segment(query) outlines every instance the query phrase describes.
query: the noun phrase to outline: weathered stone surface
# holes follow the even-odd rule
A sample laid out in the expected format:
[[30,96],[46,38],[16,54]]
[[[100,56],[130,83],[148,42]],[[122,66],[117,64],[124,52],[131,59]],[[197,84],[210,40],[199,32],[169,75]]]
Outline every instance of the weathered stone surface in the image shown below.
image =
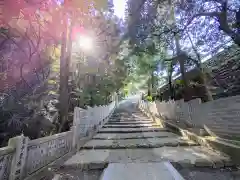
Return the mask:
[[109,125],[113,125],[111,124],[118,125],[123,125],[121,124],[131,125],[146,124],[151,124],[155,122],[149,120],[147,121],[148,120],[144,121],[110,121],[106,123]]
[[187,180],[224,180],[236,180],[240,179],[240,174],[236,174],[239,173],[239,171],[234,170],[234,171],[230,169],[220,169],[206,168],[200,167],[198,168],[184,168],[178,169],[179,173]]
[[145,127],[143,128],[105,128],[100,130],[99,133],[128,133],[143,132],[158,132],[169,131],[166,129],[155,128],[149,127]]
[[213,167],[216,168],[221,168],[225,167],[224,161],[220,160],[216,160],[214,163]]
[[127,134],[121,133],[102,133],[98,134],[92,138],[95,139],[132,139],[145,138],[143,139],[148,138],[153,138],[153,137],[157,138],[172,137],[176,137],[177,135],[170,132],[145,132],[141,133],[131,133]]
[[170,146],[174,147],[179,145],[182,146],[194,145],[195,144],[191,141],[187,142],[187,141],[182,139],[179,137],[168,137],[164,138],[158,138],[138,139],[132,139],[108,140],[92,140],[87,143],[83,146],[83,149],[105,149],[109,148],[109,149],[128,148],[155,148],[165,146]]
[[195,162],[195,166],[198,167],[212,167],[213,165],[214,164],[210,161],[207,161],[201,158],[199,160],[198,158]]
[[0,168],[1,166],[0,176],[2,179],[0,180],[8,180],[9,178],[11,168],[11,164],[14,153],[14,148],[10,147],[4,147],[6,148],[1,148],[0,153]]
[[172,165],[168,162],[159,162],[157,163],[112,163],[105,169],[103,174],[100,180],[107,180],[111,179],[118,180],[131,180],[136,179],[136,175],[137,175],[137,179],[142,180],[154,180],[158,179],[167,180],[184,180],[183,178]]
[[[213,136],[217,136],[226,139],[230,139],[235,140],[239,139],[240,135],[239,110],[240,112],[240,95],[236,96],[233,96],[203,103],[201,103],[196,99],[192,100],[188,102],[160,102],[156,101],[155,104],[160,112],[161,110],[161,115],[163,115],[167,118],[166,122],[169,122],[168,119],[177,119],[181,122],[197,128],[204,128],[207,132],[209,134]],[[194,131],[194,128],[189,130]],[[154,112],[151,108],[150,111]],[[143,101],[141,103],[145,105]],[[200,134],[200,132],[197,133]]]
[[61,171],[56,173],[52,173],[52,178],[50,175],[49,180],[55,180],[99,180],[99,179],[101,176],[103,170],[94,170],[90,171],[74,170],[68,170],[67,172],[63,171],[63,172]]
[[185,168],[189,168],[194,166],[194,164],[192,164],[190,159],[184,159],[182,160],[177,162],[181,167]]
[[127,122],[125,121],[150,121],[152,120],[148,117],[144,115],[145,116],[135,116],[135,117],[130,115],[130,117],[115,117],[117,118],[111,117],[112,118],[108,121],[112,122],[121,121]]
[[201,147],[160,147],[162,148],[139,149],[109,149],[93,150],[95,149],[89,150],[83,150],[79,152],[64,163],[64,166],[70,166],[72,167],[81,165],[94,163],[98,164],[102,164],[110,162],[157,162],[167,160],[174,162],[180,162],[178,163],[184,162],[186,165],[186,160],[190,160],[188,162],[194,165],[198,159],[202,159],[202,162],[205,161],[208,163],[212,163],[217,159],[225,159],[227,158],[216,155],[212,155],[211,151],[208,150]]
[[138,128],[147,127],[152,127],[150,128],[154,127],[155,128],[160,127],[156,124],[151,124],[153,123],[149,124],[142,124],[138,123],[140,124],[121,124],[123,125],[113,124],[109,125],[109,124],[104,125],[103,128]]
[[71,131],[67,131],[69,132],[66,132],[47,137],[42,138],[30,141],[28,145],[28,154],[26,162],[26,169],[25,169],[27,174],[30,175],[34,172],[42,168],[48,164],[70,152],[72,145],[72,141],[73,137]]

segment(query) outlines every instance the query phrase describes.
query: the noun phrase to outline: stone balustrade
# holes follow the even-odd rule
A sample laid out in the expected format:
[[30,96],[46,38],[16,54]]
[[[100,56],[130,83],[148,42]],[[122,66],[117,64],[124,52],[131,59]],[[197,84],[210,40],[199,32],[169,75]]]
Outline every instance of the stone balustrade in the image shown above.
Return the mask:
[[82,109],[77,106],[74,110],[74,115],[73,126],[70,131],[57,134],[50,136],[37,139],[33,140],[29,140],[29,138],[22,135],[13,138],[9,140],[8,146],[0,149],[0,180],[21,180],[32,175],[48,165],[59,159],[69,153],[76,151],[79,144],[83,138],[91,136],[95,132],[105,123],[108,118],[113,112],[117,105],[116,101],[114,101],[108,105],[99,106],[93,107],[89,107],[86,109]]
[[223,98],[212,101],[207,102],[203,104],[200,99],[194,99],[185,103],[183,100],[175,101],[162,102],[156,101],[151,103],[146,101],[139,101],[139,108],[144,111],[152,114],[153,115],[162,117],[166,121],[177,123],[187,124],[193,127],[205,128],[211,135],[229,139],[240,139],[240,96],[233,96],[231,97]]
[[14,150],[15,152],[14,148],[10,147],[3,147],[5,148],[1,148],[0,153],[0,176],[1,180],[8,180],[10,173],[11,167],[11,163],[13,158]]
[[54,161],[54,160],[59,158],[70,152],[72,147],[73,133],[72,131],[67,131],[69,132],[66,132],[47,137],[42,138],[30,141],[29,142],[27,148],[27,157],[25,170],[26,170],[27,175],[30,175],[41,168]]

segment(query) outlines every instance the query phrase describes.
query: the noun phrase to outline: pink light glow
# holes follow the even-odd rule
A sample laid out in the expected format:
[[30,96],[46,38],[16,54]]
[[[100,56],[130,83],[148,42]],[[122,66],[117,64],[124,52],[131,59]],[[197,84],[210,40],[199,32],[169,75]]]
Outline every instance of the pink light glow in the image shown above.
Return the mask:
[[73,27],[72,32],[72,40],[76,40],[79,35],[82,34],[80,35],[85,34],[85,31],[83,27]]

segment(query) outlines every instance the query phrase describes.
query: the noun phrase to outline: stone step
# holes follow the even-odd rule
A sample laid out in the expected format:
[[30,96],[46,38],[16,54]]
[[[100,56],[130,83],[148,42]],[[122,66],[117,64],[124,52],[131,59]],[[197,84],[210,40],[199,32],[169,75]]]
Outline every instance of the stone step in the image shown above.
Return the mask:
[[168,129],[160,128],[145,127],[143,128],[103,128],[98,131],[98,133],[133,133],[148,132],[169,132],[169,130]]
[[62,169],[83,169],[87,170],[98,169],[102,169],[106,167],[110,163],[119,163],[124,162],[122,163],[133,162],[141,162],[145,163],[150,162],[155,162],[168,161],[177,163],[185,167],[212,167],[217,166],[215,167],[220,167],[229,166],[230,162],[229,158],[223,155],[220,155],[210,150],[203,147],[197,146],[193,146],[189,147],[163,147],[159,148],[139,149],[101,149],[83,150],[79,152],[66,161],[64,164],[60,165]]
[[179,137],[167,137],[163,138],[157,138],[137,139],[130,139],[110,140],[112,139],[105,140],[101,140],[95,139],[91,140],[85,144],[84,145],[82,148],[83,149],[125,149],[130,148],[128,149],[141,148],[157,148],[165,146],[177,147],[178,146],[188,146],[197,145],[195,142],[191,141],[187,141]]
[[[135,118],[136,116],[136,115],[128,114],[125,114],[121,115],[112,115],[111,118],[127,118],[125,119],[131,118]],[[142,116],[137,115],[137,118],[138,116],[141,117],[145,117],[147,116],[141,115]]]
[[135,111],[127,112],[125,109],[121,111],[114,111],[116,112],[112,114],[117,115],[131,114],[133,113],[136,114],[134,113],[139,113],[140,115],[141,111]]
[[129,114],[115,115],[116,116],[113,115],[112,117],[120,117],[131,118],[129,117],[138,118],[147,118],[147,116],[143,114],[139,114],[131,113]]
[[104,170],[105,169],[90,170],[72,169],[74,170],[70,169],[66,170],[62,169],[57,169],[53,171],[54,172],[48,171],[47,177],[46,175],[40,178],[34,179],[30,179],[33,180],[68,180],[98,180],[100,179],[102,174]]
[[137,117],[139,118],[144,117],[148,117],[146,115],[141,113],[142,114],[130,113],[125,113],[127,114],[122,114],[112,115],[112,117],[127,117],[125,118],[132,117]]
[[107,180],[111,179],[118,180],[131,180],[136,179],[136,174],[138,178],[138,180],[154,180],[158,179],[165,180],[184,180],[184,179],[172,165],[170,162],[151,162],[145,163],[136,162],[132,163],[110,163],[106,169],[104,171],[100,179],[101,180]]
[[135,118],[124,119],[120,118],[122,119],[118,118],[120,119],[114,118],[113,119],[109,119],[109,122],[118,122],[119,121],[123,122],[127,122],[131,121],[129,122],[134,121],[139,121],[146,122],[151,121],[153,120],[145,118],[143,119],[137,119],[139,118],[133,119]]
[[116,139],[135,139],[142,138],[144,139],[149,138],[153,138],[153,137],[157,138],[172,137],[176,137],[177,135],[170,132],[144,132],[142,133],[125,133],[127,134],[121,133],[101,133],[94,136],[93,139]]
[[110,124],[106,124],[102,127],[105,128],[137,128],[150,127],[154,127],[156,128],[161,127],[159,125],[155,124],[124,124],[120,125],[116,124],[112,124],[108,125]]
[[112,116],[109,118],[114,119],[116,118],[117,119],[129,120],[132,119],[144,119],[142,120],[147,119],[151,119],[149,117],[145,116],[139,116],[141,117],[137,116],[117,116],[119,117],[115,116],[117,117]]
[[108,125],[113,124],[119,125],[124,124],[134,124],[132,125],[141,124],[151,124],[156,122],[153,121],[109,121],[105,124],[110,124]]

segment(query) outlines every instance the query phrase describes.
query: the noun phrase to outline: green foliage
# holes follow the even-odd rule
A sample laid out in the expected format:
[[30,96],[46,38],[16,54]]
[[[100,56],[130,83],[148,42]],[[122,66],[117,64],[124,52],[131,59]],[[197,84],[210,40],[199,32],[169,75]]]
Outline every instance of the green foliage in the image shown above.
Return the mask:
[[184,81],[182,80],[175,80],[175,84],[178,85],[183,85],[184,83]]
[[147,98],[147,101],[152,102],[153,100],[152,96],[147,96],[146,100]]
[[159,68],[162,63],[163,59],[166,55],[166,49],[162,47],[161,43],[157,41],[154,40],[156,39],[149,39],[150,42],[143,45],[143,44],[139,45],[135,44],[133,47],[132,45],[128,46],[128,48],[131,52],[130,51],[127,55],[128,59],[128,64],[130,64],[129,69],[130,73],[128,74],[127,81],[129,89],[132,89],[132,91],[137,91],[137,89],[143,88],[143,84],[148,84],[148,89],[156,88],[158,85],[158,81],[159,79],[158,74]]
[[120,37],[120,28],[119,19],[110,15],[107,13],[96,13],[97,15],[92,17],[87,24],[85,28],[92,32],[96,36],[94,45],[96,49],[96,53],[91,51],[80,53],[76,52],[76,55],[72,56],[72,61],[76,63],[74,71],[76,72],[75,81],[75,87],[82,90],[79,92],[77,97],[79,101],[80,106],[87,105],[100,105],[109,103],[111,100],[111,95],[124,87],[128,69],[127,64],[122,55],[126,49],[126,47],[118,48],[115,53],[111,53],[112,44],[116,44],[116,41],[119,41]]

